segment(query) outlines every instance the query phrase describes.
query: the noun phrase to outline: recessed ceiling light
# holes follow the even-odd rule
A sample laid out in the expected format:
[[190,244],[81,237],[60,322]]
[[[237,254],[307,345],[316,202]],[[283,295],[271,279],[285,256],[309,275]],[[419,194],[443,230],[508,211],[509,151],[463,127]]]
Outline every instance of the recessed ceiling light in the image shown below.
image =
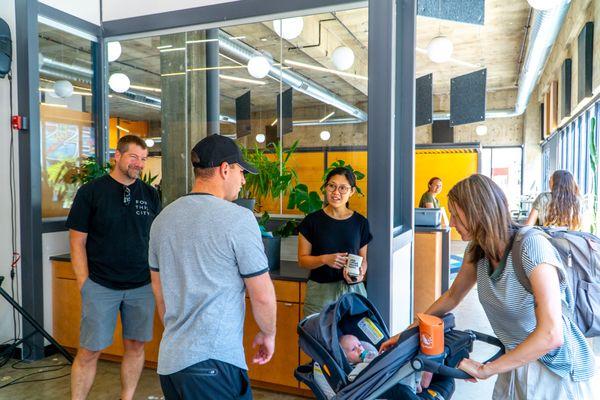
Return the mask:
[[260,38],[260,40],[261,42],[265,42],[269,40],[265,37],[264,37]]

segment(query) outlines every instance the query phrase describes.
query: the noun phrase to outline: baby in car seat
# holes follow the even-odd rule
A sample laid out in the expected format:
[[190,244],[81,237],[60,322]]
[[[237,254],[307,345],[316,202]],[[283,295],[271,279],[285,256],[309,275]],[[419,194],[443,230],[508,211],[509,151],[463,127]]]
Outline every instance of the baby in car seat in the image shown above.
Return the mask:
[[349,363],[354,366],[348,377],[349,381],[353,381],[356,377],[378,354],[375,348],[369,343],[360,341],[356,336],[347,334],[340,337],[339,342]]
[[[340,337],[339,342],[349,363],[354,367],[348,376],[349,382],[353,382],[360,372],[366,368],[369,364],[378,354],[375,348],[368,342],[361,342],[355,335],[344,335]],[[436,379],[443,383],[443,386],[452,386],[446,390],[439,390],[439,384],[432,384],[430,388],[418,394],[414,394],[407,386],[399,384],[384,394],[385,398],[408,400],[419,399],[434,400],[444,400],[444,395],[450,397],[454,390],[454,383],[452,378],[444,377],[437,377]]]

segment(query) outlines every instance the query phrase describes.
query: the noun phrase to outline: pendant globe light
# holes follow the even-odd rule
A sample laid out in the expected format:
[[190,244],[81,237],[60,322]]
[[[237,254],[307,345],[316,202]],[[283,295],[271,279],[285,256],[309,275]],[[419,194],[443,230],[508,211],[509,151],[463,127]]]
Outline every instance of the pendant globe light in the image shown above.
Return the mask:
[[449,61],[451,57],[453,50],[453,46],[452,42],[448,37],[444,36],[437,36],[432,39],[427,46],[427,53],[429,58],[432,62],[439,63],[443,63]]
[[116,41],[112,41],[114,42],[108,42],[107,47],[107,57],[109,62],[112,62],[117,60],[120,56],[122,52],[122,48],[120,42]]
[[118,93],[123,93],[130,89],[130,79],[125,74],[121,73],[113,73],[109,78],[108,84],[110,88],[114,91]]
[[282,19],[278,19],[273,21],[273,27],[275,31],[278,35],[284,39],[288,40],[292,40],[298,37],[301,33],[303,29],[303,17],[294,17],[292,18]]
[[59,80],[54,83],[53,88],[54,92],[56,96],[62,98],[66,98],[70,97],[73,93],[74,89],[72,84],[67,80]]
[[332,61],[336,69],[341,71],[348,70],[353,64],[355,60],[355,56],[353,51],[349,47],[341,46],[335,49],[332,54]]
[[247,69],[249,74],[257,79],[261,79],[267,76],[269,72],[271,67],[271,62],[264,56],[260,55],[252,57],[248,62]]

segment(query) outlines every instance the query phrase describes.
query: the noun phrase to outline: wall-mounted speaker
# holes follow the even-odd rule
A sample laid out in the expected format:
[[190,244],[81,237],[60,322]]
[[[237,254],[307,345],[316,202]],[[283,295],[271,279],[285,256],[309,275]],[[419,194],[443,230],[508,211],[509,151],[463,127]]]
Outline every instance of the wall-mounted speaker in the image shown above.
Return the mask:
[[12,45],[11,34],[10,29],[8,25],[4,20],[0,18],[0,78],[4,78],[11,70],[12,54]]

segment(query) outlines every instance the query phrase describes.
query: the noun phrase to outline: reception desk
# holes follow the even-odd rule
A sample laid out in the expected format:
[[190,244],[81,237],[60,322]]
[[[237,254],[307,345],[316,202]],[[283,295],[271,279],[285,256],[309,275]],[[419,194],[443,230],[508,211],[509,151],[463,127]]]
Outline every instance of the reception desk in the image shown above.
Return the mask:
[[423,312],[438,298],[449,288],[450,262],[450,228],[436,227],[437,228],[421,227],[415,227],[414,244],[414,305],[413,309],[414,313]]

